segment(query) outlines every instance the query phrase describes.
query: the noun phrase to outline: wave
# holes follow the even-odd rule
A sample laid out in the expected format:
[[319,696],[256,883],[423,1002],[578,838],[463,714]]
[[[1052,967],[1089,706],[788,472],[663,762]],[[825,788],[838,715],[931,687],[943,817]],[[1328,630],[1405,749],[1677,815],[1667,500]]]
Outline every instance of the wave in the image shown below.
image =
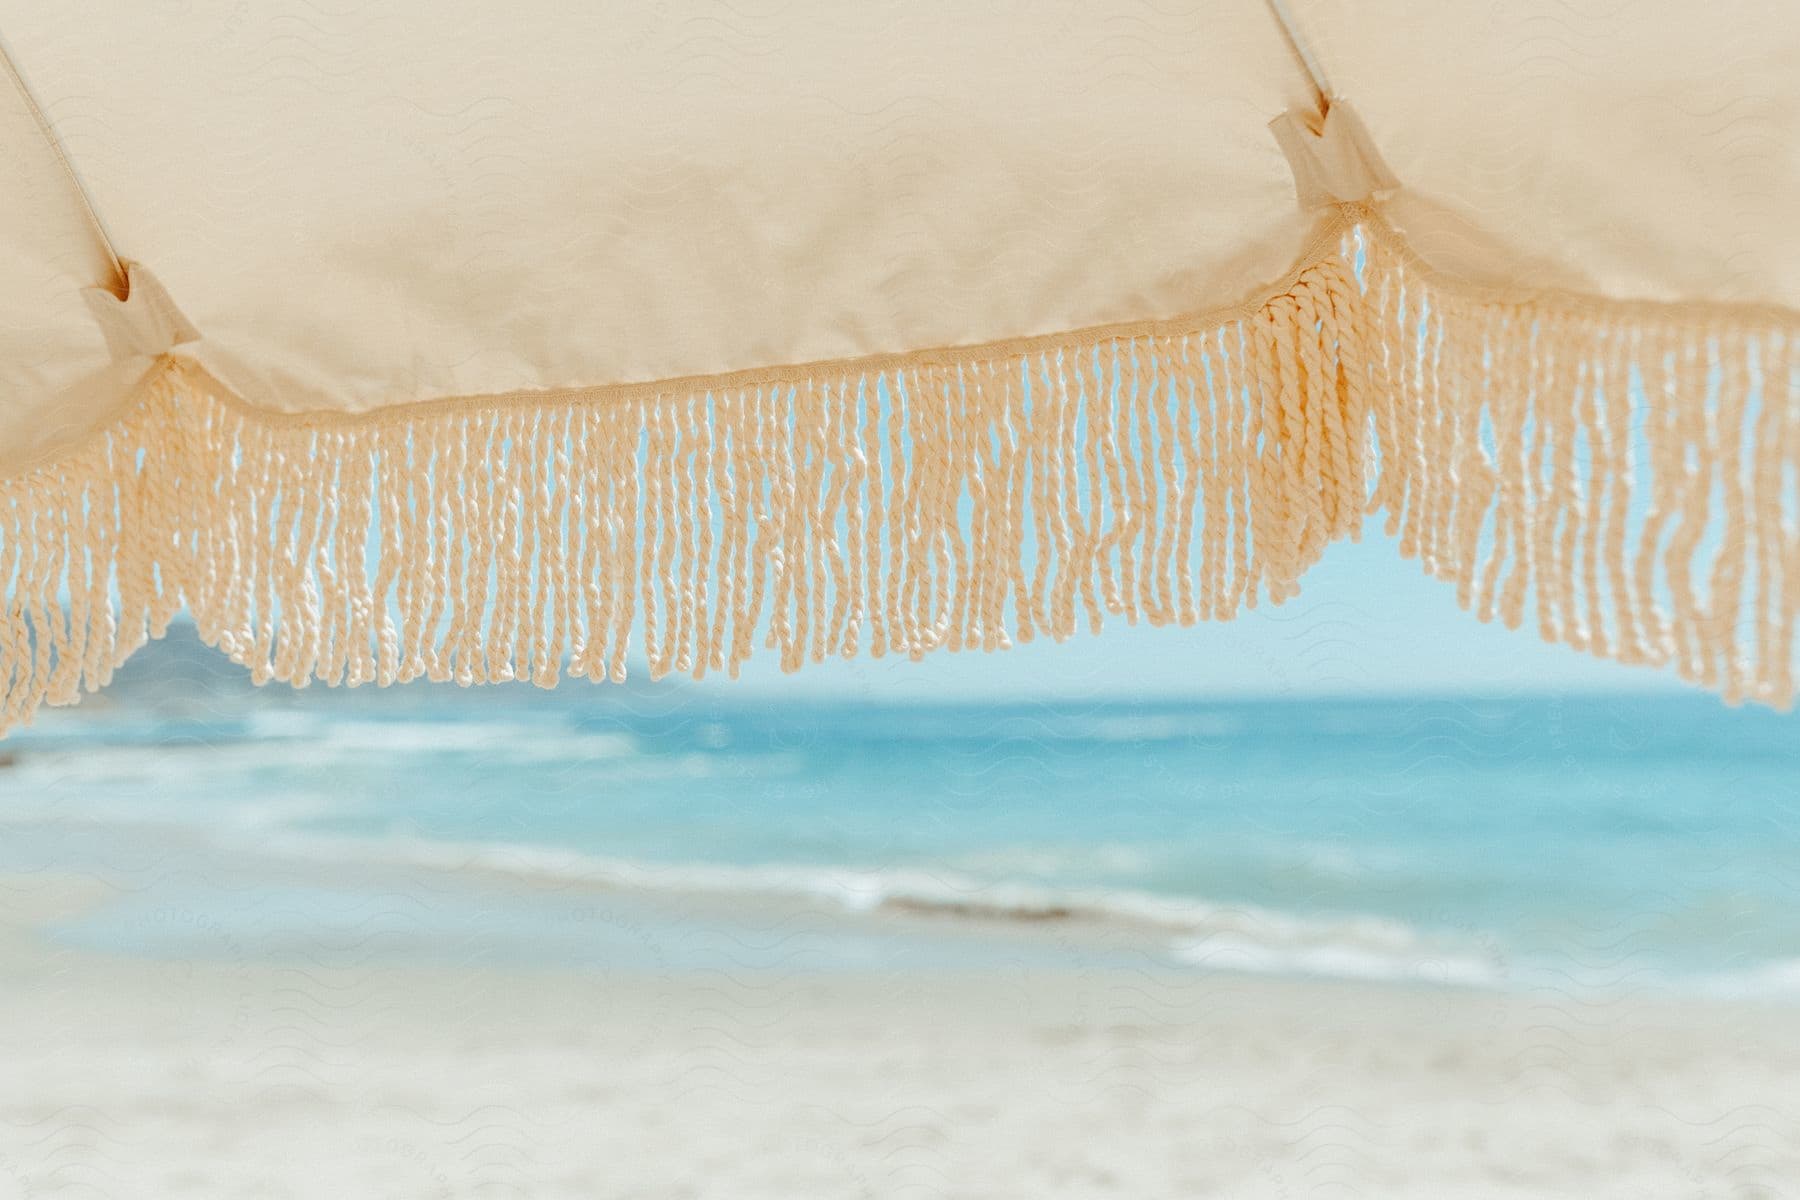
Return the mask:
[[918,919],[1040,926],[1048,924],[1145,935],[1165,962],[1217,970],[1498,987],[1508,983],[1505,966],[1497,957],[1454,945],[1393,919],[1364,915],[1309,915],[1125,889],[1056,886],[985,880],[941,869],[655,862],[610,858],[550,847],[501,843],[458,843],[412,838],[375,839],[311,834],[286,834],[256,840],[254,849],[287,857],[496,875],[531,883],[686,897],[755,898],[818,905],[849,915],[891,915]]
[[1401,944],[1371,945],[1326,939],[1296,940],[1281,944],[1230,934],[1216,934],[1177,945],[1173,951],[1175,958],[1206,969],[1386,982],[1403,982],[1477,988],[1503,988],[1518,983],[1501,958],[1434,947],[1421,937]]
[[371,761],[417,760],[441,768],[445,760],[474,761],[487,768],[597,768],[638,778],[703,775],[709,768],[702,755],[646,755],[637,737],[628,731],[574,732],[562,726],[519,721],[377,720],[322,719],[307,711],[273,710],[191,727],[160,720],[107,731],[110,736],[96,737],[73,725],[19,741],[6,766],[8,787],[0,815],[26,815],[38,808],[67,820],[76,816],[131,822],[140,816],[136,808],[105,805],[102,798],[124,786],[141,795],[164,790],[189,810],[198,791],[207,811],[241,805],[241,797],[257,790],[246,783],[314,791],[327,801],[330,789],[320,785],[320,772],[362,770]]
[[1800,998],[1800,957],[1772,960],[1756,966],[1713,972],[1693,980],[1689,989],[1703,995],[1724,1000],[1787,999]]
[[[1033,865],[996,859],[987,878],[964,869],[926,865],[892,868],[791,864],[760,865],[633,860],[540,845],[493,842],[452,842],[396,834],[365,836],[300,831],[287,823],[310,816],[306,797],[269,797],[254,810],[209,823],[201,838],[220,850],[297,861],[504,878],[535,887],[712,900],[728,911],[734,903],[815,906],[855,919],[889,917],[917,930],[926,922],[1039,930],[1054,929],[1070,949],[1085,945],[1150,967],[1508,991],[1527,990],[1601,997],[1622,992],[1787,1003],[1800,997],[1800,958],[1740,959],[1724,969],[1648,952],[1597,972],[1578,957],[1546,947],[1523,955],[1476,929],[1445,933],[1388,917],[1353,913],[1299,912],[1121,888],[1030,883],[1002,878],[1008,866]],[[92,809],[76,814],[39,813],[27,823],[90,825]],[[124,826],[158,825],[157,815],[140,811]],[[198,833],[191,812],[180,822],[166,812],[160,818]]]

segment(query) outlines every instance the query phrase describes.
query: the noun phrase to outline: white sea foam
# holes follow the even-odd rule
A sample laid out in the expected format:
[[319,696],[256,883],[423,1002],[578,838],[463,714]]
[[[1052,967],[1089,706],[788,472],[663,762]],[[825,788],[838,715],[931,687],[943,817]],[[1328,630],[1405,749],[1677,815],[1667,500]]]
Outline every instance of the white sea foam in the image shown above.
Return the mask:
[[1297,915],[1248,905],[1216,903],[1125,889],[1062,887],[983,880],[955,872],[922,868],[878,869],[797,865],[744,865],[650,862],[601,857],[566,849],[510,844],[467,844],[398,837],[377,840],[316,835],[283,835],[255,842],[257,850],[319,861],[356,861],[500,875],[536,882],[665,895],[761,897],[819,904],[850,914],[886,912],[940,919],[1031,923],[1059,922],[1139,930],[1164,940],[1172,961],[1217,970],[1414,981],[1469,986],[1500,986],[1508,982],[1503,966],[1480,955],[1442,945],[1402,922],[1366,915]]
[[1738,970],[1717,972],[1698,978],[1691,989],[1705,995],[1722,999],[1800,999],[1800,958],[1786,958]]
[[1181,942],[1173,949],[1177,959],[1212,970],[1384,981],[1405,981],[1469,987],[1503,987],[1511,981],[1504,963],[1472,954],[1452,952],[1430,946],[1423,938],[1412,937],[1399,941],[1377,936],[1372,944],[1358,944],[1359,931],[1338,929],[1335,940],[1315,938],[1316,929],[1299,938],[1248,938],[1234,934],[1216,934]]
[[125,742],[85,744],[73,739],[68,749],[53,741],[26,749],[14,769],[20,779],[42,776],[63,786],[103,781],[123,773],[144,780],[164,773],[189,778],[212,773],[238,781],[247,768],[262,774],[282,769],[311,771],[338,763],[349,765],[366,761],[370,755],[440,756],[446,754],[480,755],[484,763],[512,764],[622,762],[641,758],[638,741],[628,733],[609,731],[574,732],[560,726],[516,721],[471,722],[325,719],[300,711],[261,711],[253,713],[240,730],[209,739],[201,734],[171,743]]
[[1092,717],[1076,725],[1073,731],[1095,740],[1121,742],[1180,741],[1195,739],[1226,739],[1241,735],[1247,726],[1240,717],[1218,713],[1182,711],[1168,714],[1155,713]]

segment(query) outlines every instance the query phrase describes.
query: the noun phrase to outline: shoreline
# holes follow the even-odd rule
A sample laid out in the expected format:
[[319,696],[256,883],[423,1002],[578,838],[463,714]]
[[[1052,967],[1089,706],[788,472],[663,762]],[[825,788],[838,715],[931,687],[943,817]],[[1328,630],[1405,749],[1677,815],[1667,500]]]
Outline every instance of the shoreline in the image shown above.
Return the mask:
[[[33,866],[67,878],[80,905],[39,914],[53,946],[147,960],[206,961],[260,959],[269,965],[459,964],[586,971],[705,970],[721,962],[743,971],[982,970],[992,962],[1051,971],[1087,969],[1417,987],[1528,996],[1549,988],[1601,1005],[1619,999],[1800,1008],[1800,959],[1753,963],[1716,976],[1678,970],[1630,945],[1629,931],[1611,930],[1560,961],[1519,958],[1477,938],[1463,942],[1377,916],[1352,913],[1291,913],[1183,898],[1008,884],[976,884],[923,871],[745,867],[596,860],[574,851],[333,837],[262,840],[249,829],[216,833],[164,823],[90,825],[0,821],[0,906],[8,886],[28,896],[43,880]],[[22,919],[0,913],[0,938]],[[26,914],[55,901],[23,901]],[[93,873],[67,875],[77,861]]]
[[[259,839],[252,830],[213,833],[165,823],[89,825],[0,821],[0,906],[8,885],[29,895],[42,872],[66,878],[80,906],[41,914],[47,935],[57,947],[152,960],[262,959],[339,965],[385,959],[400,965],[494,962],[512,969],[552,964],[575,970],[705,970],[718,960],[745,970],[977,970],[994,961],[1045,970],[1104,969],[1467,990],[1525,996],[1549,987],[1601,1004],[1622,998],[1800,1008],[1800,958],[1753,963],[1716,975],[1680,969],[1631,946],[1616,928],[1558,960],[1512,956],[1494,943],[1418,929],[1375,914],[1285,912],[1172,896],[975,882],[918,870],[746,867],[597,859],[561,849],[323,837]],[[20,919],[0,913],[0,938]]]

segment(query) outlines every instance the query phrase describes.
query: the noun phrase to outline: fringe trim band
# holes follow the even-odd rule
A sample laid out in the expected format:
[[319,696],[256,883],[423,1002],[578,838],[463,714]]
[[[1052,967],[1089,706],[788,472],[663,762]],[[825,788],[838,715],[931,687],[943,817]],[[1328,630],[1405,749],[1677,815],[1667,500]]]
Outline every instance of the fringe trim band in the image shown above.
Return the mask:
[[1433,277],[1368,215],[1262,307],[1196,325],[958,358],[816,372],[805,379],[527,404],[473,404],[341,421],[262,419],[181,356],[165,357],[125,416],[71,451],[0,484],[0,731],[105,684],[117,665],[186,606],[203,636],[264,681],[348,683],[624,677],[628,651],[640,647],[653,674],[736,672],[759,640],[789,670],[827,657],[986,648],[1100,628],[1104,616],[1185,625],[1296,595],[1303,572],[1372,510],[1475,613],[1620,662],[1666,665],[1731,700],[1792,701],[1792,635],[1800,588],[1800,423],[1789,327],[1559,297],[1499,300]]

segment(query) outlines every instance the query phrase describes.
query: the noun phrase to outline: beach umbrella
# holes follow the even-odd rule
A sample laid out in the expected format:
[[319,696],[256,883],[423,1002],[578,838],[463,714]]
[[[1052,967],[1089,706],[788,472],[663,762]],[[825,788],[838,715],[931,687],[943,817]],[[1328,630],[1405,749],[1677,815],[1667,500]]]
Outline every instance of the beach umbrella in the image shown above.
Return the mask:
[[259,680],[365,682],[621,677],[629,655],[658,674],[733,672],[755,651],[794,667],[831,656],[993,648],[1124,620],[1188,624],[1289,598],[1326,546],[1377,519],[1472,612],[1623,663],[1662,665],[1731,699],[1788,703],[1800,577],[1800,424],[1794,343],[1800,284],[1800,15],[1773,0],[1626,6],[1570,0],[1031,0],[671,0],[637,4],[184,0],[3,2],[8,79],[0,84],[0,728],[93,687],[180,612]]

